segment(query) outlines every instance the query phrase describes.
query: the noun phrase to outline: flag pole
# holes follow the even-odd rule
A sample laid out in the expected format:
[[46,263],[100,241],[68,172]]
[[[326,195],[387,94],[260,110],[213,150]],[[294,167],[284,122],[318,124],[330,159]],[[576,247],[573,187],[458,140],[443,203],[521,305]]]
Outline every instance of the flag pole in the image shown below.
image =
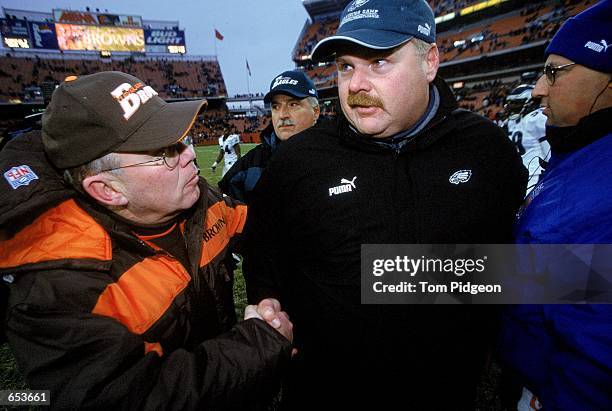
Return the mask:
[[250,95],[249,76],[250,78],[250,68],[248,64],[248,59],[245,58],[246,67],[245,65],[246,71],[247,89],[247,95]]
[[249,76],[248,69],[246,71],[247,88],[247,94],[250,94],[249,80]]
[[[215,34],[214,46],[215,52],[215,57],[219,56],[217,54],[217,40],[216,31]],[[218,58],[217,59],[218,61]]]

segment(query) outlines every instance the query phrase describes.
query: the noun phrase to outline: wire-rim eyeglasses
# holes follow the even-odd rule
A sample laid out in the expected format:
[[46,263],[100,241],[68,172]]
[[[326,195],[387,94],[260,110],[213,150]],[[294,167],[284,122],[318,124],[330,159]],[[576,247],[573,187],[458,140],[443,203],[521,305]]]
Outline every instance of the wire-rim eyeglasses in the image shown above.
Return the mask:
[[565,70],[572,66],[576,65],[578,63],[573,62],[557,66],[555,66],[550,63],[544,66],[543,73],[547,80],[549,86],[553,86],[556,80],[556,76],[559,71]]
[[170,146],[163,148],[161,154],[152,159],[143,162],[110,168],[99,171],[99,173],[120,169],[141,166],[150,164],[154,166],[161,165],[160,161],[171,170],[176,168],[179,162],[180,155],[184,149],[186,149],[193,144],[191,136],[187,136],[172,146]]

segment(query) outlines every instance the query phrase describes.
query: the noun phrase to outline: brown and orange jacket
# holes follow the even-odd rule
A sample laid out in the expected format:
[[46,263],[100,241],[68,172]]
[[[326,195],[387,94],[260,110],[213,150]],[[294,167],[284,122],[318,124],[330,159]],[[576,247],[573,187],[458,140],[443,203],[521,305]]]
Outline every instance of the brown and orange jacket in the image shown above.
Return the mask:
[[135,235],[128,225],[64,185],[58,173],[46,161],[38,133],[34,132],[13,140],[0,153],[0,164],[4,176],[0,190],[0,227],[4,238],[0,237],[0,273],[8,291],[4,326],[7,338],[30,388],[51,390],[52,407],[60,409],[118,408],[143,409],[244,409],[271,394],[289,357],[290,343],[262,321],[253,319],[235,325],[231,272],[224,264],[232,243],[241,232],[246,218],[246,208],[210,188],[204,180],[200,180],[201,198],[180,220],[180,228],[186,241],[190,267],[186,267],[171,255]]

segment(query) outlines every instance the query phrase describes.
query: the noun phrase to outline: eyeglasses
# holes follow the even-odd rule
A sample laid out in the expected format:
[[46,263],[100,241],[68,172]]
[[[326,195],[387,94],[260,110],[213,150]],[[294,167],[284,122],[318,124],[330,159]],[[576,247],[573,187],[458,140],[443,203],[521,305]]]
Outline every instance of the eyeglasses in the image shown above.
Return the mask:
[[190,147],[193,143],[191,136],[187,136],[179,142],[173,145],[163,148],[160,155],[156,155],[153,159],[138,163],[110,168],[99,171],[99,173],[125,168],[141,166],[147,165],[156,166],[164,164],[167,167],[172,170],[178,165],[181,153],[188,147]]
[[553,65],[549,63],[544,68],[544,74],[550,86],[553,86],[555,82],[557,73],[561,71],[565,70],[572,66],[578,64],[576,63],[570,63],[558,66],[553,66]]

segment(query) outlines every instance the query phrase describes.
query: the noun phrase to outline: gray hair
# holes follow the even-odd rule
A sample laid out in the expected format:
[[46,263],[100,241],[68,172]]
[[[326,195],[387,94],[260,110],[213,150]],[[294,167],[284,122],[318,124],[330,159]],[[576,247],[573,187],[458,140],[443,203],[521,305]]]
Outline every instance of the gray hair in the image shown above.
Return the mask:
[[417,38],[413,38],[412,42],[415,48],[416,54],[421,57],[424,58],[427,54],[434,44],[432,43],[428,43],[424,41]]
[[310,96],[306,97],[306,98],[309,103],[310,103],[313,108],[318,108],[319,106],[319,102],[317,98],[315,97]]
[[[86,194],[82,186],[83,181],[87,177],[98,174],[102,171],[120,166],[120,158],[114,153],[110,153],[85,164],[64,170],[63,178],[66,183],[74,188],[82,194]],[[111,173],[117,175],[121,173],[121,169],[108,171]]]

